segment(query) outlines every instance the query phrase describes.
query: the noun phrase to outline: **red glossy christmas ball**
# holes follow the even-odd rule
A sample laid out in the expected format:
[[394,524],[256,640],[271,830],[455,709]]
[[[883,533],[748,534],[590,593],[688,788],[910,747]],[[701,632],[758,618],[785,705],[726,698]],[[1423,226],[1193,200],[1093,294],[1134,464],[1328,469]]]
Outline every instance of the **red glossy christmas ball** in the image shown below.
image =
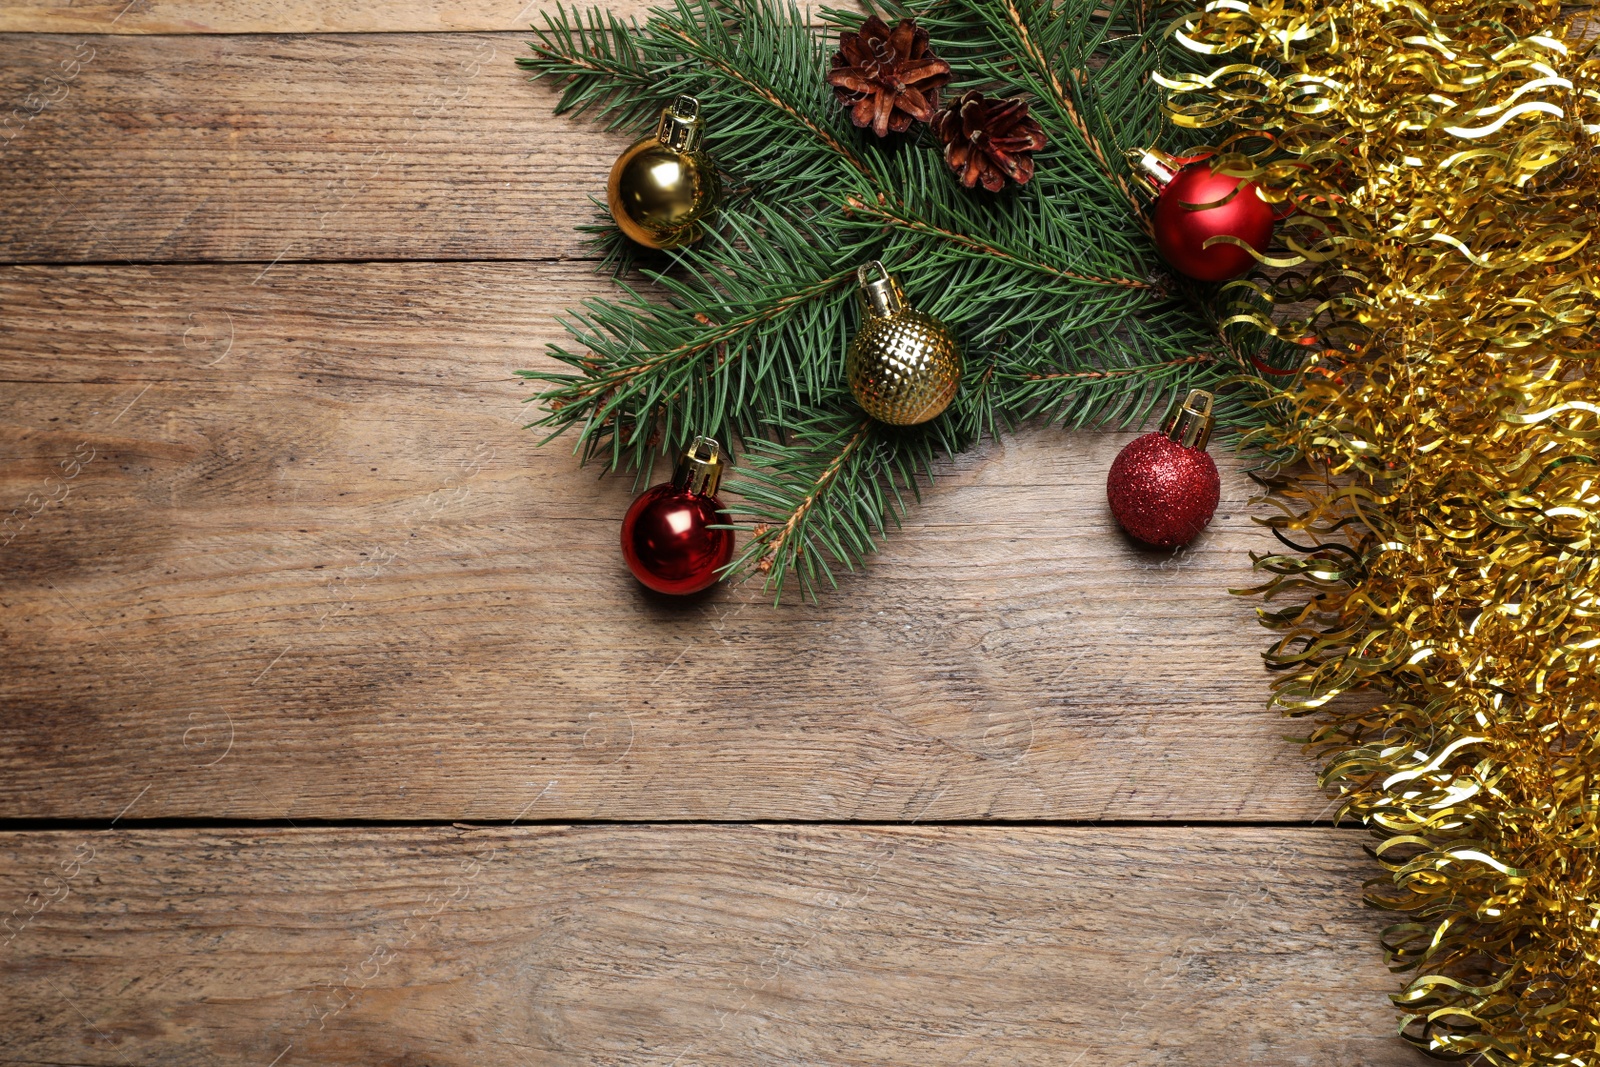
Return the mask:
[[1108,502],[1117,521],[1129,535],[1151,546],[1169,548],[1189,543],[1209,522],[1220,499],[1220,476],[1214,460],[1201,448],[1187,447],[1158,431],[1142,436],[1126,446],[1113,463],[1107,481]]
[[718,570],[730,561],[735,543],[732,530],[710,528],[727,521],[719,512],[723,506],[717,498],[671,483],[663,483],[641,494],[631,505],[622,523],[621,548],[629,569],[640,582],[657,592],[682,595],[701,591],[718,581]]
[[[1154,216],[1154,237],[1159,252],[1176,270],[1201,281],[1223,281],[1241,275],[1256,262],[1242,247],[1226,242],[1204,246],[1211,237],[1230,235],[1245,241],[1259,253],[1266,253],[1274,226],[1274,211],[1257,193],[1256,185],[1235,177],[1213,173],[1208,163],[1203,161],[1185,166],[1161,189]],[[1232,194],[1231,198],[1219,206],[1195,210],[1190,206],[1217,202]]]

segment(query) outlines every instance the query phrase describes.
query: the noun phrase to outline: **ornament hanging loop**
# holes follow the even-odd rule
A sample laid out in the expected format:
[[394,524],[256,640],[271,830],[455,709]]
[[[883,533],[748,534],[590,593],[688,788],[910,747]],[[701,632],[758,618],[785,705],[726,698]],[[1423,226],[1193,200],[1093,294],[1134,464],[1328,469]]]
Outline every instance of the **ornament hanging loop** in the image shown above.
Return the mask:
[[1193,389],[1180,401],[1176,395],[1161,423],[1161,432],[1170,440],[1185,447],[1205,450],[1211,436],[1214,422],[1213,412],[1214,394],[1201,389]]
[[722,465],[718,441],[706,436],[697,436],[681,458],[674,475],[673,484],[675,488],[706,496],[714,496],[719,486],[722,472]]
[[880,261],[873,260],[859,267],[857,273],[860,295],[864,309],[868,314],[880,318],[888,318],[898,314],[905,308],[904,294],[896,278],[889,273]]
[[699,151],[704,137],[704,124],[699,115],[700,106],[697,98],[680,94],[661,114],[655,138],[674,151],[685,154]]

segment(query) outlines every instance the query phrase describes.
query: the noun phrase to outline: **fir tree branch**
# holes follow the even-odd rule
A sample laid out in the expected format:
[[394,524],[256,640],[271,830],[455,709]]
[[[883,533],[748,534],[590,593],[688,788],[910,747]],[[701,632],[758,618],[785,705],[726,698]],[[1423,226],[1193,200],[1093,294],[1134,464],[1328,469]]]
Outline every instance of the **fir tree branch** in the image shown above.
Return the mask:
[[[580,354],[557,350],[552,354],[582,372],[578,375],[531,375],[557,386],[540,397],[553,409],[542,425],[580,427],[585,457],[597,455],[608,441],[611,465],[639,465],[654,446],[668,447],[674,430],[713,433],[726,440],[746,434],[758,420],[818,396],[827,368],[806,357],[787,359],[788,377],[806,381],[804,391],[766,374],[726,405],[679,403],[695,383],[681,373],[715,353],[714,368],[740,363],[772,335],[758,327],[842,283],[859,260],[819,272],[808,253],[823,247],[848,252],[856,239],[829,228],[827,217],[812,217],[816,226],[799,235],[769,212],[760,219],[715,242],[718,263],[705,263],[705,247],[672,256],[675,265],[698,273],[688,284],[668,273],[646,271],[646,275],[682,298],[674,302],[703,328],[695,333],[681,317],[668,315],[636,295],[625,306],[593,305],[573,323],[590,352]],[[715,142],[717,100],[730,96],[747,104],[752,93],[765,102],[790,126],[809,131],[819,146],[812,162],[795,169],[794,180],[816,186],[826,173],[820,163],[842,159],[868,180],[871,176],[842,141],[809,114],[829,112],[801,107],[768,87],[776,83],[795,84],[800,73],[781,70],[784,53],[803,52],[815,60],[815,41],[790,8],[787,21],[773,18],[773,9],[759,6],[751,17],[783,40],[757,57],[745,55],[706,4],[697,8],[681,1],[676,8],[654,12],[638,47],[652,56],[668,43],[673,51],[657,56],[661,65],[682,68],[689,57],[727,83],[716,90],[708,115]],[[764,276],[790,282],[787,293],[776,283],[742,307],[729,300],[733,318],[706,306],[706,300],[738,279]],[[778,262],[752,263],[754,249],[776,244]],[[567,48],[604,53],[607,43],[567,41]],[[836,328],[816,331],[816,340],[842,353],[842,342],[830,344]],[[743,372],[713,369],[707,373],[724,381]],[[732,420],[725,416],[741,399],[751,403]],[[835,312],[821,325],[839,327],[843,317]],[[786,138],[764,135],[763,143],[782,145]],[[775,389],[778,407],[761,399]],[[772,73],[755,73],[770,61]]]
[[1097,159],[1107,177],[1116,179],[1099,142],[1082,118],[1072,97],[1065,88],[1053,65],[1039,49],[1015,0],[1004,0],[1005,13],[1015,32],[1023,52],[1034,65],[1035,72],[1050,88],[1052,101]]
[[984,256],[1007,261],[1025,269],[1089,285],[1122,287],[1156,292],[1158,287],[1147,280],[1117,277],[1101,277],[1073,271],[1035,259],[1031,259],[1019,252],[999,247],[996,243],[935,225],[889,205],[887,198],[880,196],[879,205],[868,204],[853,195],[846,200],[846,208],[851,212],[911,231],[935,237]]
[[800,418],[787,422],[776,439],[752,441],[745,464],[728,487],[744,501],[740,511],[753,535],[728,569],[729,574],[763,574],[765,587],[779,597],[787,582],[796,581],[806,595],[814,599],[821,581],[833,585],[832,563],[855,569],[920,495],[919,481],[932,477],[935,458],[956,453],[967,444],[944,418],[924,427],[894,428],[865,417],[847,397],[837,397]]
[[816,362],[814,345],[842,351],[846,332],[844,292],[866,251],[754,204],[748,211],[726,208],[721,217],[727,232],[709,235],[695,256],[674,255],[677,272],[645,272],[669,297],[665,306],[625,287],[626,300],[590,300],[566,325],[582,350],[553,346],[550,354],[577,372],[521,371],[522,377],[551,386],[538,396],[550,410],[533,424],[560,431],[577,427],[585,459],[604,456],[609,468],[647,469],[656,450],[671,450],[695,434],[708,434],[730,445],[759,432],[763,421],[806,408],[838,387],[835,361]]
[[[676,0],[634,28],[594,12],[586,21],[558,7],[523,66],[562,85],[561,109],[585,110],[610,125],[649,129],[662,102],[683,92],[698,96],[710,148],[736,191],[699,245],[636,257],[611,227],[599,228],[606,263],[633,263],[654,290],[587,302],[566,323],[576,344],[550,350],[568,369],[523,373],[543,385],[547,414],[535,423],[555,433],[575,429],[583,456],[642,471],[694,434],[710,434],[744,455],[727,483],[743,528],[754,530],[729,572],[761,573],[776,597],[795,582],[812,597],[838,566],[855,568],[899,522],[940,460],[1025,419],[1073,424],[1142,422],[1188,385],[1215,386],[1254,356],[1238,351],[1258,341],[1236,327],[1217,331],[1216,291],[1162,279],[1122,168],[1121,148],[1160,139],[1160,109],[1144,83],[1165,46],[1142,32],[1143,0],[1009,0],[934,0],[923,22],[957,73],[948,94],[975,86],[1000,96],[1032,95],[1048,135],[1031,183],[998,196],[962,189],[926,132],[880,141],[851,127],[824,79],[832,46],[785,0]],[[944,320],[960,337],[967,364],[961,389],[947,413],[918,428],[892,428],[865,420],[846,390],[842,363],[857,318],[848,291],[856,266],[878,258],[899,276],[913,306]],[[860,16],[828,13],[846,28]]]
[[543,14],[544,28],[533,27],[537,40],[529,42],[532,57],[517,57],[518,66],[560,83],[563,92],[554,110],[558,114],[591,112],[610,129],[637,124],[657,107],[648,91],[657,79],[637,46],[640,34],[636,23],[625,23],[609,12],[591,8],[587,24],[562,4]]
[[681,42],[686,52],[697,57],[709,67],[720,72],[731,81],[748,89],[752,95],[783,114],[870,181],[873,176],[856,154],[819,123],[779,96],[772,89],[753,80],[747,75],[716,55],[708,53],[693,36],[678,26],[669,25],[663,28],[665,33]]
[[[703,312],[692,312],[694,320],[706,328],[685,342],[632,363],[607,368],[591,362],[593,369],[589,375],[572,380],[568,387],[543,395],[563,408],[599,397],[606,398],[598,413],[604,417],[632,391],[641,387],[640,380],[668,368],[673,368],[705,358],[715,350],[715,362],[720,369],[751,351],[748,343],[730,352],[729,344],[754,329],[792,310],[795,306],[837,289],[855,277],[854,268],[822,279],[795,291],[775,296],[765,302],[746,306],[743,313],[722,321],[714,320]],[[552,380],[530,372],[524,372],[526,378],[538,380]]]
[[[1136,218],[1143,218],[1144,206],[1129,184],[1120,165],[1114,167],[1102,144],[1082,116],[1073,92],[1066,87],[1054,64],[1039,47],[1017,0],[1003,0],[1006,16],[1024,53],[1033,65],[1035,77],[1049,89],[1048,97],[1058,112],[1079,135],[1098,163],[1103,174],[1120,190]],[[1072,69],[1067,73],[1074,86],[1081,84],[1082,70]],[[1058,14],[1053,7],[1048,8],[1051,14]]]
[[870,437],[874,425],[870,418],[864,416],[845,437],[837,453],[811,484],[805,496],[793,505],[788,519],[769,537],[762,538],[764,548],[756,569],[769,574],[775,559],[783,553],[786,545],[804,526],[821,495],[826,493],[834,486],[841,469]]

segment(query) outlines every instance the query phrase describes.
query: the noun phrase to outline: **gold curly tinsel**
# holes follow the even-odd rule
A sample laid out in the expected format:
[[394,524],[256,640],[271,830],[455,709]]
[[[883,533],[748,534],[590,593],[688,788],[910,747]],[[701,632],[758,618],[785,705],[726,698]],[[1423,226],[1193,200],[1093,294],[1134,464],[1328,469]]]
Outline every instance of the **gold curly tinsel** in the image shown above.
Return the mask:
[[[1600,64],[1584,24],[1553,2],[1331,0],[1260,4],[1214,0],[1174,23],[1170,33],[1207,72],[1163,74],[1177,125],[1224,131],[1217,166],[1256,179],[1288,215],[1271,267],[1233,285],[1232,329],[1257,328],[1308,353],[1297,374],[1261,377],[1262,402],[1276,417],[1260,439],[1274,454],[1305,461],[1270,480],[1280,512],[1268,523],[1298,551],[1257,558],[1272,579],[1255,591],[1280,600],[1261,615],[1279,634],[1266,658],[1280,672],[1273,701],[1291,714],[1315,715],[1311,744],[1327,757],[1324,779],[1381,839],[1374,850],[1389,874],[1370,883],[1369,900],[1403,916],[1383,937],[1391,967],[1416,973],[1397,995],[1403,1035],[1431,1053],[1497,1064],[1600,1064],[1600,486],[1596,246]],[[1359,690],[1375,692],[1380,703],[1337,697]]]

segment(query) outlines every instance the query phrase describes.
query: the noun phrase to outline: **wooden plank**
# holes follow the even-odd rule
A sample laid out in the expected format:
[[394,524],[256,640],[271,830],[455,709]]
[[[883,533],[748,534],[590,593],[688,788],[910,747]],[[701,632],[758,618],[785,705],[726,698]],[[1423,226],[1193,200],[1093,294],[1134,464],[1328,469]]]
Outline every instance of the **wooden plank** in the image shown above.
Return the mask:
[[13,906],[13,936],[0,959],[0,1055],[9,1063],[315,1064],[816,1064],[927,1065],[1331,1064],[1392,1067],[1425,1062],[1393,1036],[1394,1012],[1384,996],[1396,987],[1375,949],[1382,917],[1358,906],[1359,880],[1371,872],[1355,831],[1246,829],[805,828],[784,826],[253,831],[212,830],[42,833],[0,836],[0,899]]
[[[446,4],[414,2],[375,5],[316,2],[309,0],[252,0],[222,4],[209,0],[16,0],[0,8],[0,31],[113,34],[233,34],[334,32],[347,33],[523,30],[556,4],[551,0],[453,0]],[[624,17],[643,15],[650,5],[642,0],[622,0],[604,5]]]
[[[526,31],[530,25],[543,25],[543,15],[555,12],[558,0],[453,0],[448,4],[411,2],[370,5],[316,2],[309,0],[239,0],[222,5],[209,0],[15,0],[0,8],[0,32],[130,35],[457,32]],[[651,6],[665,6],[648,0],[618,0],[597,5],[588,0],[566,0],[568,10],[600,6],[622,18],[646,19]],[[797,5],[810,16],[823,6],[804,1]],[[850,7],[848,1],[829,6]]]
[[582,263],[48,268],[1,270],[0,516],[15,511],[0,558],[5,639],[0,645],[0,809],[10,816],[111,818],[138,797],[129,817],[511,819],[527,804],[530,782],[556,781],[543,803],[553,817],[637,819],[1311,819],[1328,809],[1284,722],[1267,709],[1254,604],[1225,593],[1252,580],[1247,553],[1273,544],[1252,522],[1241,461],[1214,447],[1226,475],[1214,526],[1184,553],[1142,551],[1116,532],[1104,506],[1104,471],[1128,435],[1031,429],[966,455],[940,478],[888,549],[819,604],[772,607],[757,587],[739,585],[681,605],[645,595],[624,571],[614,539],[632,484],[579,468],[563,445],[538,448],[514,368],[542,365],[561,308],[608,290]]
[[513,60],[526,52],[523,35],[363,35],[140,38],[19,34],[0,40],[7,61],[0,81],[0,154],[7,176],[0,190],[0,260],[12,262],[92,261],[550,258],[585,254],[574,225],[591,220],[611,162],[631,138],[603,133],[585,121],[552,116],[553,93],[528,82]]

